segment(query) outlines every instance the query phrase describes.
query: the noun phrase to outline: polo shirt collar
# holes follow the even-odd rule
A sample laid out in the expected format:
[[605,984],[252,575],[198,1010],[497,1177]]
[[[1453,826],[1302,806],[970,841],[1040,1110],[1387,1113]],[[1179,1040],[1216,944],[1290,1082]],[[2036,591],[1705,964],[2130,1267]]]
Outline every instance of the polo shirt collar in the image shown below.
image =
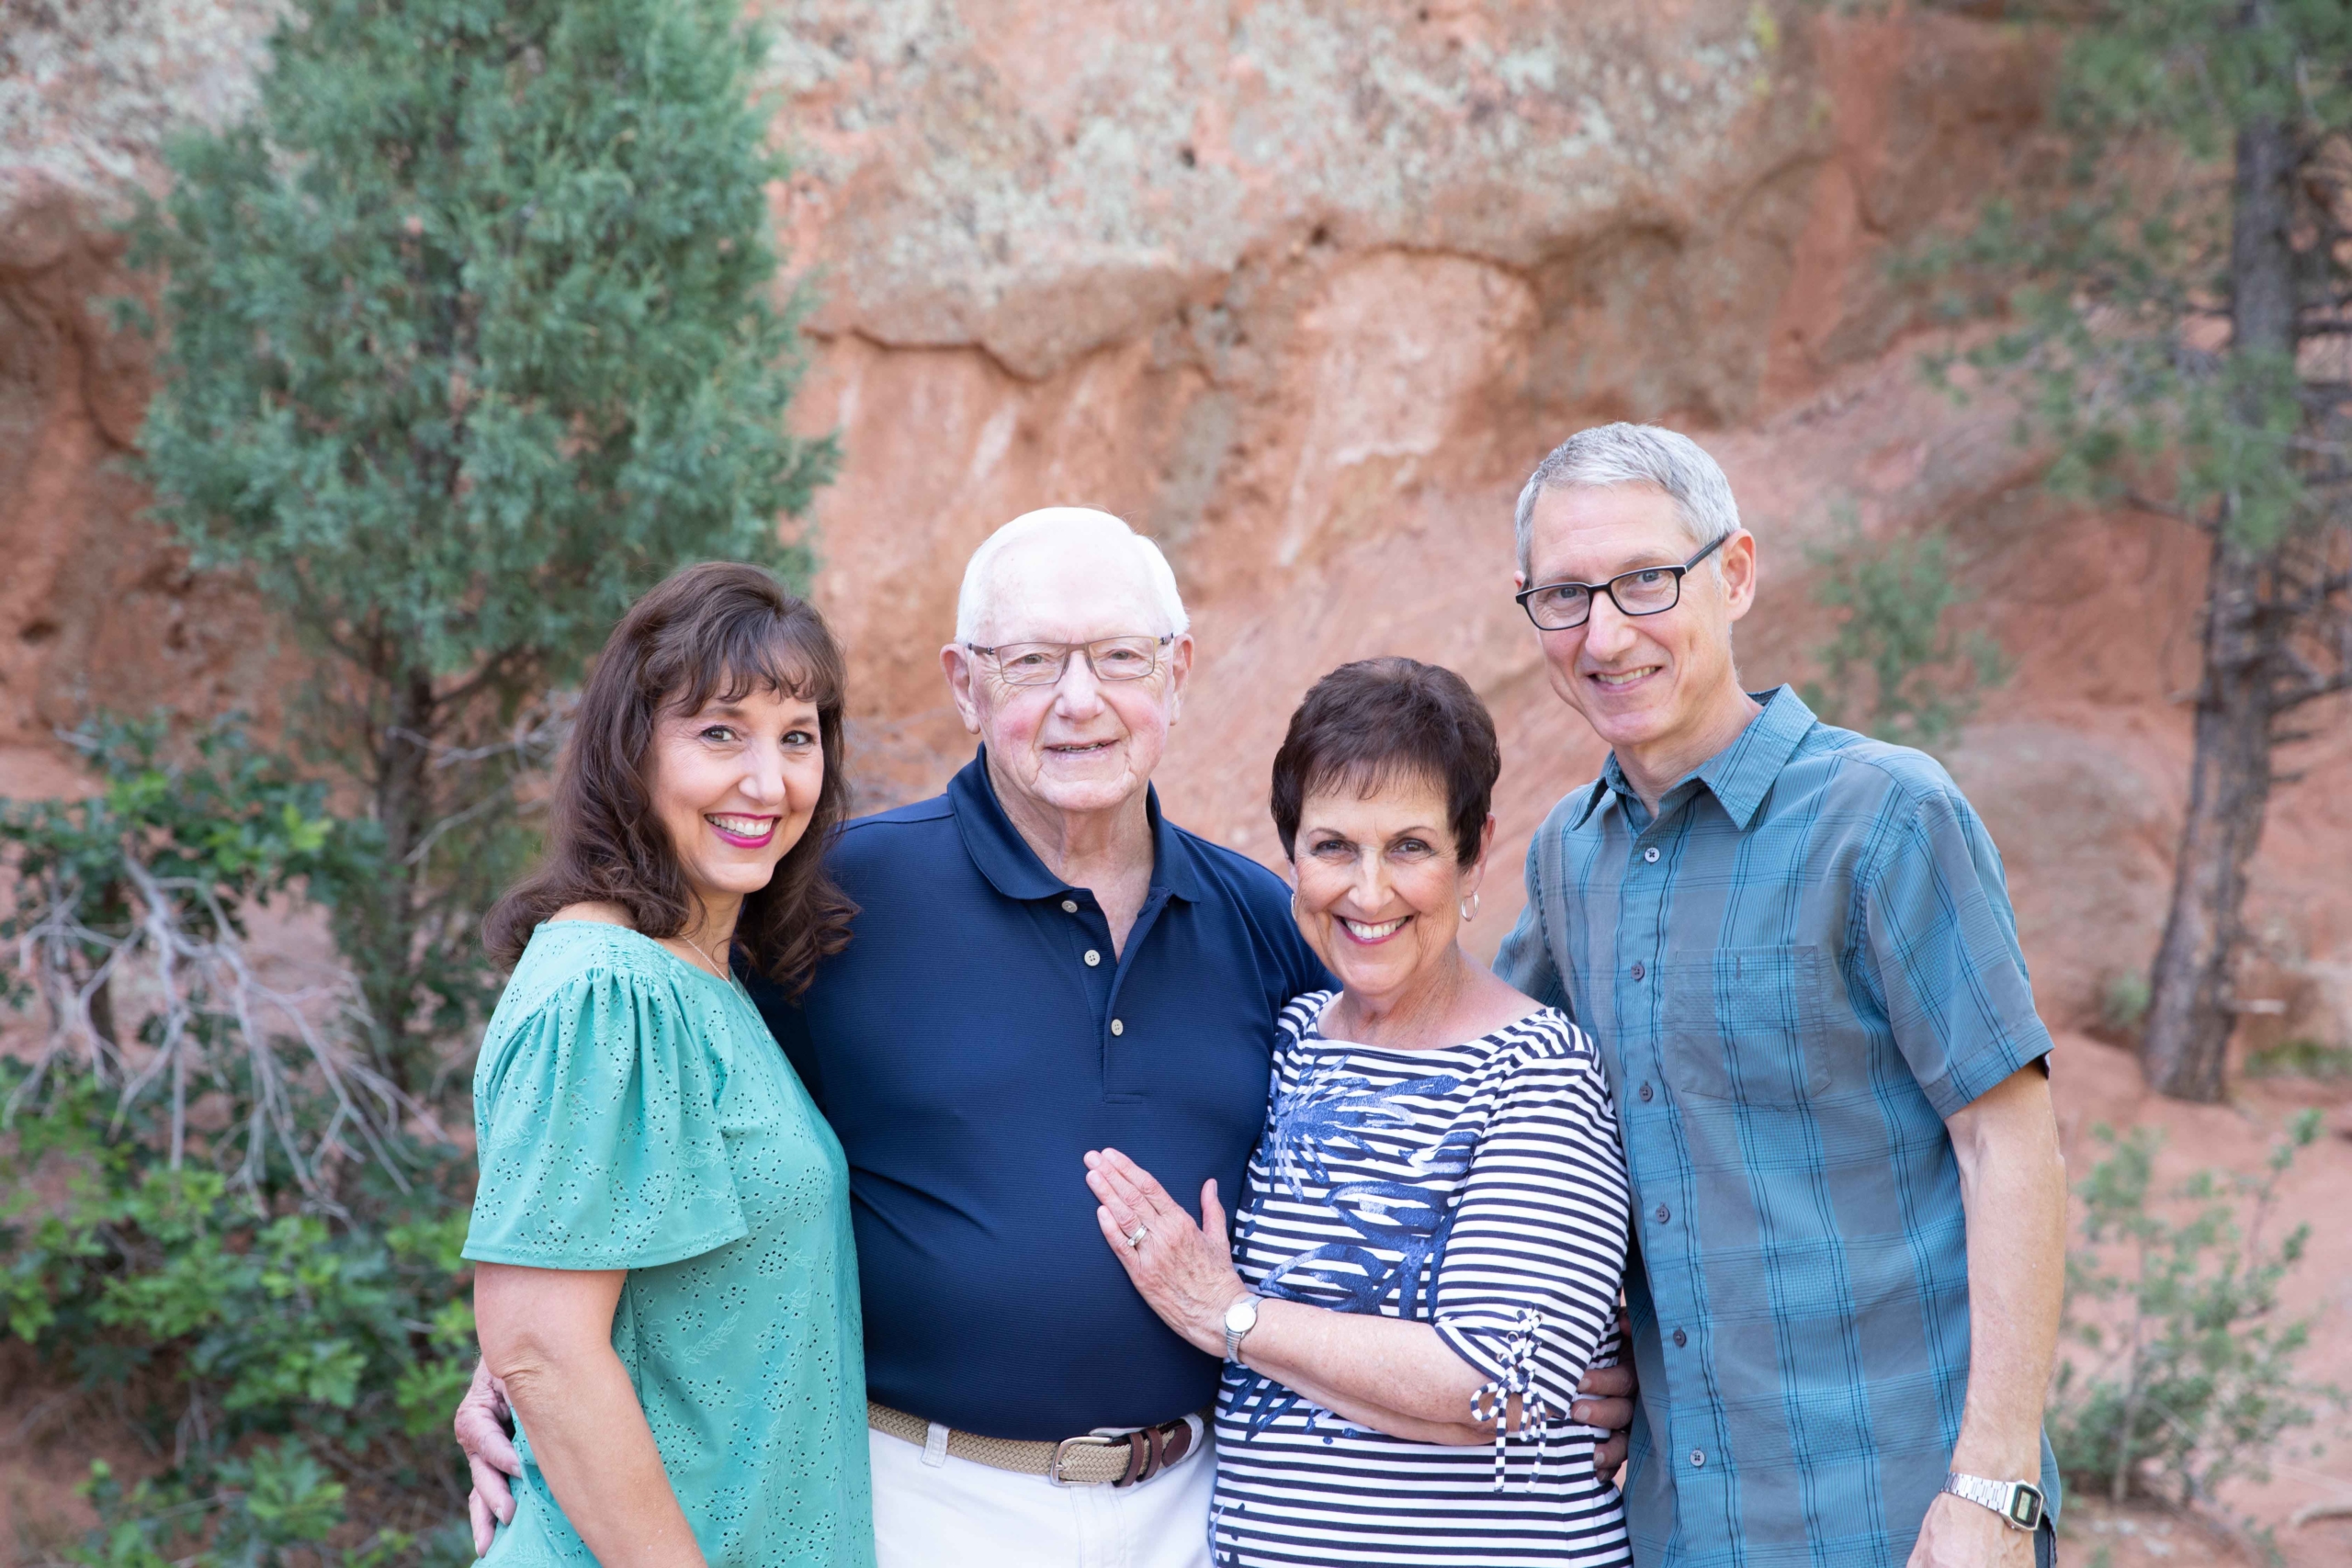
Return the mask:
[[[1792,689],[1785,684],[1770,692],[1747,694],[1763,707],[1734,741],[1668,792],[1669,795],[1694,778],[1707,786],[1739,829],[1747,830],[1773,783],[1817,719]],[[1580,828],[1613,795],[1638,799],[1612,750],[1570,827]]]
[[[1057,897],[1071,889],[1047,868],[1012,823],[994,793],[984,746],[950,783],[947,793],[961,839],[975,865],[1001,895],[1017,901]],[[1160,809],[1154,786],[1147,785],[1146,807],[1155,846],[1151,889],[1198,903],[1203,897],[1195,851],[1182,831],[1167,821]]]

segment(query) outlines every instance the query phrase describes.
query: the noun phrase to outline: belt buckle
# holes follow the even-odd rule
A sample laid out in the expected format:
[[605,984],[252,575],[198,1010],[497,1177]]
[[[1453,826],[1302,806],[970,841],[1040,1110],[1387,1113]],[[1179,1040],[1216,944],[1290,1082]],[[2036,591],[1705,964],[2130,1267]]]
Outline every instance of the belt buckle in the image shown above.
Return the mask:
[[1069,1447],[1074,1444],[1089,1444],[1107,1449],[1125,1446],[1126,1438],[1115,1438],[1089,1434],[1062,1439],[1056,1443],[1046,1476],[1051,1484],[1063,1487],[1079,1484],[1102,1484],[1094,1482],[1076,1482],[1064,1479],[1062,1470]]

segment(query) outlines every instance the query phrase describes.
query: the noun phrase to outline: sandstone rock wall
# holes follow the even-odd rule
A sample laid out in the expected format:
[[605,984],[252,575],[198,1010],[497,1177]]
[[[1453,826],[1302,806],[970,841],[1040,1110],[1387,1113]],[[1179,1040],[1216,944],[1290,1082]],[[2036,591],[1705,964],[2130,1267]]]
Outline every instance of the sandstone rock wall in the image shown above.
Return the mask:
[[[1855,20],[1794,3],[1244,0],[763,0],[778,126],[799,167],[773,195],[777,231],[817,303],[798,424],[841,433],[845,468],[817,505],[823,604],[854,649],[860,783],[873,802],[933,789],[966,750],[935,672],[963,556],[1001,520],[1051,501],[1115,508],[1167,546],[1194,611],[1204,658],[1163,790],[1181,820],[1271,859],[1264,770],[1292,702],[1341,660],[1395,650],[1453,664],[1493,703],[1506,742],[1501,861],[1478,930],[1489,950],[1514,913],[1516,860],[1544,806],[1599,762],[1594,739],[1553,697],[1510,592],[1509,503],[1541,452],[1578,423],[1619,416],[1677,423],[1723,457],[1764,547],[1766,593],[1741,637],[1751,685],[1801,676],[1824,628],[1804,591],[1805,551],[1842,504],[1875,531],[1952,525],[1983,621],[2020,668],[1950,760],[2005,846],[2045,1009],[2084,1019],[2102,982],[2153,949],[2183,785],[2201,557],[2196,539],[2159,519],[2071,513],[2043,500],[1999,399],[1957,405],[1922,385],[1917,305],[1886,277],[1890,252],[2031,166],[2044,60],[2022,34],[1949,7]],[[11,31],[17,64],[0,106],[0,793],[54,787],[64,773],[50,732],[91,704],[266,706],[287,666],[235,586],[192,577],[137,514],[140,495],[107,464],[133,440],[147,371],[84,301],[122,283],[102,220],[108,180],[153,177],[154,141],[169,124],[235,112],[266,6],[123,0]],[[2352,1005],[2352,728],[2335,710],[2300,761],[2312,780],[2280,795],[2257,881],[2276,1031],[2340,1033]]]
[[133,448],[151,387],[146,345],[136,334],[116,331],[106,299],[137,293],[119,265],[124,242],[112,229],[132,189],[155,183],[162,141],[180,128],[232,119],[246,110],[276,6],[249,0],[0,0],[0,794],[59,793],[77,783],[53,737],[96,706],[139,714],[161,705],[207,712],[232,705],[269,711],[271,647],[250,599],[227,581],[198,579],[141,513],[147,498],[117,462]]

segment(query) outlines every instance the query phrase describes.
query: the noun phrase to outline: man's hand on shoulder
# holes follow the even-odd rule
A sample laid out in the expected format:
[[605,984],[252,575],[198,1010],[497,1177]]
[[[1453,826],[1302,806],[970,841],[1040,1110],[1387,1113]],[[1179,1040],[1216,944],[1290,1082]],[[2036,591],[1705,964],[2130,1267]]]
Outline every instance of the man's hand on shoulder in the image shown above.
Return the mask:
[[467,1501],[476,1554],[486,1554],[493,1541],[495,1525],[512,1523],[516,1509],[507,1478],[521,1475],[521,1461],[512,1441],[512,1416],[502,1387],[484,1363],[478,1361],[471,1382],[454,1416],[453,1431],[468,1462],[473,1487]]
[[1906,1568],[2035,1568],[2035,1534],[2009,1527],[1995,1511],[1950,1494],[1940,1494],[1932,1501]]

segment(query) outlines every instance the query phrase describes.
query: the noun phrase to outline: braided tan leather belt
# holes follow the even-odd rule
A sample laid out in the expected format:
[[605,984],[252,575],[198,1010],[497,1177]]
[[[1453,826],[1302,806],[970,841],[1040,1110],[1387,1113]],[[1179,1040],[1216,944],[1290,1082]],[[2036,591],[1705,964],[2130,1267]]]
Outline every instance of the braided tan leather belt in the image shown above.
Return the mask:
[[[1055,1484],[1129,1486],[1152,1478],[1187,1456],[1196,1440],[1192,1420],[1182,1416],[1174,1421],[1115,1436],[1089,1435],[1051,1441],[995,1438],[957,1430],[948,1432],[944,1450],[947,1455],[1001,1470],[1044,1476]],[[931,1425],[926,1419],[868,1401],[869,1427],[922,1448],[930,1445]]]

